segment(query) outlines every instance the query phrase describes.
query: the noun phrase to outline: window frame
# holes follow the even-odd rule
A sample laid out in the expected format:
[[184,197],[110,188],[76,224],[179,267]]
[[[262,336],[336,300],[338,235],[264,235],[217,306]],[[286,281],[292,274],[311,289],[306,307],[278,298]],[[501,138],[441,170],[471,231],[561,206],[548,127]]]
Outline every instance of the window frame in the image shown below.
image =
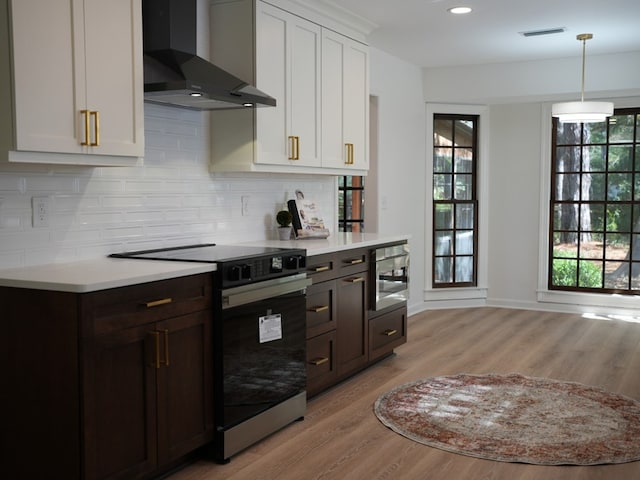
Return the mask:
[[[360,233],[364,232],[365,190],[365,176],[354,176],[346,175],[338,177],[338,230],[341,232],[356,232]],[[352,201],[354,197],[354,192],[359,192],[360,200],[358,208],[354,208]],[[358,179],[359,185],[353,185],[354,179]],[[353,213],[360,213],[357,217],[353,217]],[[359,225],[356,230],[352,229],[354,225]],[[352,215],[347,215],[350,207]],[[349,193],[351,193],[351,202],[349,202]]]
[[[452,145],[451,164],[450,172],[436,171],[435,153],[438,148],[448,148],[437,144],[433,141],[430,154],[432,159],[431,175],[432,179],[431,186],[432,221],[431,238],[431,288],[439,290],[449,288],[459,289],[460,288],[478,287],[479,227],[479,194],[478,190],[479,178],[478,159],[480,155],[479,134],[480,114],[474,113],[440,113],[434,112],[432,116],[433,127],[430,135],[434,139],[437,120],[448,120],[452,121],[461,120],[473,122],[473,128],[471,146],[458,146]],[[451,255],[439,255],[436,239],[439,232],[450,232],[454,239],[458,231],[472,231],[472,254],[457,253],[456,241],[451,242]],[[460,173],[471,175],[471,198],[465,199],[457,199],[455,192],[455,176]],[[470,149],[472,153],[470,172],[461,172],[456,169],[455,152],[456,148]],[[473,271],[471,281],[456,281],[456,263],[460,258],[470,258]],[[451,198],[436,200],[434,193],[436,188],[436,179],[438,175],[450,176]],[[473,208],[473,228],[463,228],[458,226],[457,218],[458,206],[469,205]],[[437,268],[438,259],[447,259],[451,260],[451,282],[437,282]],[[438,228],[437,224],[438,210],[440,206],[450,206],[452,213],[451,226],[446,228]],[[453,142],[455,143],[455,128],[453,125],[452,132]]]
[[[637,296],[640,292],[640,284],[634,290],[631,275],[634,262],[633,255],[628,258],[614,260],[607,255],[606,241],[608,235],[625,235],[629,237],[629,249],[632,248],[635,223],[634,218],[640,215],[640,195],[637,190],[640,183],[640,159],[637,154],[640,150],[640,107],[615,108],[614,115],[634,115],[633,129],[633,139],[629,142],[612,142],[610,137],[611,121],[607,120],[605,142],[585,142],[584,124],[580,124],[580,142],[568,144],[558,144],[558,120],[554,118],[550,122],[549,168],[546,177],[548,181],[548,205],[546,227],[548,233],[546,249],[546,289],[551,292],[588,293],[597,296],[616,294],[628,297]],[[583,170],[582,156],[580,157],[578,170],[564,171],[557,172],[557,160],[558,148],[572,147],[582,149],[601,145],[604,149],[603,169],[595,172],[605,176],[603,199],[570,199],[558,198],[557,183],[559,175],[578,175],[582,180],[584,173],[591,173],[595,170]],[[630,224],[627,231],[610,230],[606,224],[606,216],[601,230],[591,228],[587,231],[581,227],[579,217],[576,229],[556,228],[555,216],[556,208],[562,208],[562,205],[575,206],[581,212],[584,207],[601,206],[605,213],[610,206],[628,205],[631,213]],[[610,199],[608,193],[608,179],[610,174],[620,174],[621,172],[631,176],[631,200]],[[605,266],[606,262],[628,264],[627,288],[606,287]],[[555,285],[553,281],[553,260],[575,262],[576,268],[575,285]],[[631,153],[631,170],[616,170],[609,167],[609,149],[623,144],[629,145]],[[580,247],[583,236],[589,234],[603,235],[603,250],[601,258],[582,257]],[[580,268],[587,263],[598,263],[602,264],[601,287],[581,285]],[[554,239],[556,234],[570,233],[576,236],[576,258],[555,253]],[[539,299],[544,299],[544,295],[539,295]]]

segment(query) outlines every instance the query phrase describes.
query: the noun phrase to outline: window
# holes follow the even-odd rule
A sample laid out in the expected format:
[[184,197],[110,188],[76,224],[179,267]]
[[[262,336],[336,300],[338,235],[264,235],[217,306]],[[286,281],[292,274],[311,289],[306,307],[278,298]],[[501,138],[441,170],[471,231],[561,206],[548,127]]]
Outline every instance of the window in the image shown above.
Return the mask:
[[477,285],[477,253],[478,237],[477,226],[478,210],[477,193],[478,115],[460,115],[434,114],[433,167],[433,287],[468,287]]
[[549,289],[638,295],[640,291],[640,109],[618,109],[606,122],[582,124],[563,124],[554,119],[552,134],[552,162],[550,228]]
[[338,178],[339,186],[339,230],[343,232],[364,232],[364,177],[358,176],[344,176]]

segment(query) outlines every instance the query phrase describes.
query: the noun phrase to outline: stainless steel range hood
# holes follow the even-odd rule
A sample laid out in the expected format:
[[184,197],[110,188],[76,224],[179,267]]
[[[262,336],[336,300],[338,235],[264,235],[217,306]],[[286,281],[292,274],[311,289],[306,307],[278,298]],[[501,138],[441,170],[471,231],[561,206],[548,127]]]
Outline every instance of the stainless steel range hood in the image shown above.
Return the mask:
[[196,0],[143,0],[144,62],[145,101],[170,106],[198,110],[226,109],[276,105],[276,99],[264,93],[240,79],[200,57],[196,53]]

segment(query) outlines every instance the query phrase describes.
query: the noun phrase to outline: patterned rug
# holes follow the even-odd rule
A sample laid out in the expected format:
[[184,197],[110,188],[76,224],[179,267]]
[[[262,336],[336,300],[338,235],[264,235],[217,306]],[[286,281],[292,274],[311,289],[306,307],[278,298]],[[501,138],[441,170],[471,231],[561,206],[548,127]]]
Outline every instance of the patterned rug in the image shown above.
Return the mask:
[[417,442],[451,452],[481,458],[507,462],[519,462],[543,465],[589,465],[627,462],[640,460],[640,402],[633,399],[597,388],[575,383],[539,378],[526,377],[518,374],[500,375],[482,375],[460,374],[425,379],[400,386],[380,396],[374,406],[375,413],[382,423],[398,433]]

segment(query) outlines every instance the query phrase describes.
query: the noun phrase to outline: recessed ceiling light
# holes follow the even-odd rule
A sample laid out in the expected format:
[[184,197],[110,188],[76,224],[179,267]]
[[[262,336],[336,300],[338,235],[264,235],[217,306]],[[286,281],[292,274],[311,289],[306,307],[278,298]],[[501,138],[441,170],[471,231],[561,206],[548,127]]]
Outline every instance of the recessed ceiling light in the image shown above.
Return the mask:
[[453,14],[466,14],[471,12],[473,10],[469,7],[462,6],[458,6],[456,7],[452,7],[446,10],[449,12]]

